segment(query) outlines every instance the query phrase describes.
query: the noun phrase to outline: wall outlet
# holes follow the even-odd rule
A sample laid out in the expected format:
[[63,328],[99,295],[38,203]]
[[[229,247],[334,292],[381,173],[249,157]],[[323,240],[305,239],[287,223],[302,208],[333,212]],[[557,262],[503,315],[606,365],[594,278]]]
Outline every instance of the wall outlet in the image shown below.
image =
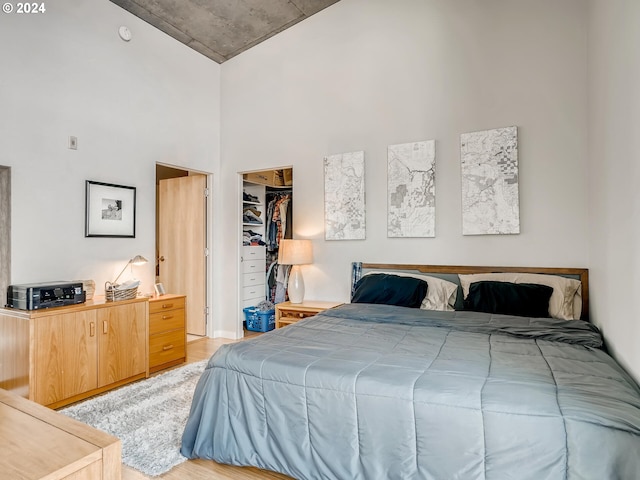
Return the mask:
[[77,150],[77,137],[73,136],[69,136],[68,148],[70,149]]

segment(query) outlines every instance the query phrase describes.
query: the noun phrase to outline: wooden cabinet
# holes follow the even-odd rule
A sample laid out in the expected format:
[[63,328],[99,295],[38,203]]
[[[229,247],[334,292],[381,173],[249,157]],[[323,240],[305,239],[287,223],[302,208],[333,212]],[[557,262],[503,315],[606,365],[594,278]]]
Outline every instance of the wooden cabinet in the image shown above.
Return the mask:
[[34,334],[33,344],[34,376],[29,398],[43,405],[51,404],[83,393],[98,388],[98,345],[96,333],[96,310],[88,310],[75,313],[65,313],[32,318]]
[[0,387],[22,395],[40,404],[56,408],[141,378],[148,376],[147,360],[148,304],[146,297],[108,303],[104,298],[98,297],[84,304],[33,311],[24,311],[12,309],[0,309],[0,337],[11,346],[10,357],[4,354],[0,366]]
[[147,322],[148,314],[146,302],[140,302],[124,305],[115,305],[97,310],[97,322],[99,345],[98,378],[98,388],[103,387],[147,371]]
[[341,302],[317,301],[304,301],[299,304],[295,304],[288,302],[277,303],[275,307],[276,313],[276,318],[275,325],[277,329],[299,321],[305,318],[313,316],[325,310],[341,305]]
[[186,348],[185,309],[186,299],[184,295],[176,295],[169,294],[161,296],[154,297],[149,300],[149,369],[150,373],[186,362]]
[[0,389],[0,479],[19,479],[75,480],[84,479],[115,480],[121,478],[121,443],[119,439],[20,397]]

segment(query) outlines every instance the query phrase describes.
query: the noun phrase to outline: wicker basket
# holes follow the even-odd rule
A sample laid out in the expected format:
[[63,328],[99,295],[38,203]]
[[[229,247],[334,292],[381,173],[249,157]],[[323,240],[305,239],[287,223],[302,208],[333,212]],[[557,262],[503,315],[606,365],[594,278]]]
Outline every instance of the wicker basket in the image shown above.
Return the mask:
[[105,295],[107,301],[115,301],[132,299],[136,298],[137,294],[138,286],[132,288],[119,290],[117,284],[113,284],[110,282],[105,282]]

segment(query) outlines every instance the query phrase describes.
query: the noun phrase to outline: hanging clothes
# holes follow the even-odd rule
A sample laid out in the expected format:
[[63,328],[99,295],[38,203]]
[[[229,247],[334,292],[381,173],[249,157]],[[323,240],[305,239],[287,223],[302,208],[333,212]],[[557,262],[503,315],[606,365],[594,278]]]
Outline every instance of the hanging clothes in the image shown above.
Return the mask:
[[291,208],[290,210],[291,192],[274,194],[273,198],[268,202],[267,209],[267,216],[265,228],[265,240],[268,250],[273,251],[278,250],[281,238],[291,238],[286,236],[288,226],[290,231]]
[[287,290],[288,280],[289,274],[291,267],[290,265],[278,265],[276,277],[276,284],[274,298],[273,303],[280,303],[286,301],[287,297]]
[[266,298],[273,303],[280,303],[287,300],[287,291],[288,279],[291,267],[290,265],[282,265],[277,263],[277,261],[273,261],[268,267],[266,280],[265,291]]
[[292,238],[292,191],[277,191],[275,192],[267,192],[266,197],[265,235],[263,239],[267,246],[266,258],[267,278],[265,288],[266,298],[275,303],[280,303],[287,300],[287,290],[288,278],[291,266],[278,264],[278,253],[280,242],[283,238]]

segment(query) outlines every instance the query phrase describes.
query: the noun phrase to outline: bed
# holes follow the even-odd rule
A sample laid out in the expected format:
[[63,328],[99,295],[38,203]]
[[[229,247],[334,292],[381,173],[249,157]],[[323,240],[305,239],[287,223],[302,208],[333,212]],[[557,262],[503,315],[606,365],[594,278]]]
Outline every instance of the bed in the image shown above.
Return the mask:
[[[212,357],[197,386],[182,443],[182,454],[189,458],[205,458],[232,465],[250,465],[304,479],[640,479],[640,389],[604,350],[599,330],[588,321],[588,271],[583,269],[553,269],[406,265],[354,264],[352,302],[253,339],[221,347]],[[577,319],[465,310],[465,306],[487,311],[476,298],[487,299],[487,291],[500,297],[506,289],[515,289],[517,309],[523,303],[521,295],[544,295],[551,313],[554,295],[567,285],[553,286],[551,293],[529,279],[557,279],[579,286],[555,306]],[[405,296],[413,281],[421,304],[412,308],[391,302],[385,285],[385,298],[377,303],[365,295],[382,291],[380,281],[401,282],[391,296]],[[427,282],[426,292],[441,292],[429,309],[422,282]],[[495,308],[493,297],[488,310]]]

